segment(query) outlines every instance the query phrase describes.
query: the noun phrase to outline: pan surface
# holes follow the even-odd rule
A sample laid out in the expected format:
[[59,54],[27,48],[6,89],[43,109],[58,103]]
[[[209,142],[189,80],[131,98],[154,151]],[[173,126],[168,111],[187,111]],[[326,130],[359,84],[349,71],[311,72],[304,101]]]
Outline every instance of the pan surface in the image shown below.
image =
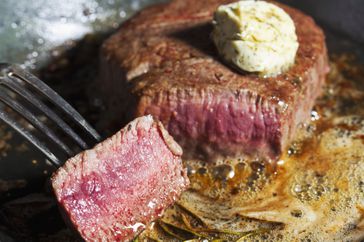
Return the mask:
[[[81,112],[85,117],[104,137],[110,134],[114,128],[103,115],[104,108],[101,100],[94,95],[95,91],[92,80],[97,74],[98,58],[98,49],[103,40],[118,27],[121,22],[146,5],[162,2],[153,0],[82,0],[68,1],[46,0],[33,0],[31,5],[28,0],[3,0],[0,9],[0,62],[18,63],[38,74],[45,81]],[[0,125],[0,241],[17,241],[25,238],[29,241],[72,241],[77,239],[65,227],[54,204],[47,186],[47,180],[54,169],[44,157],[33,149],[27,142],[9,129],[1,122]],[[312,15],[325,30],[330,55],[339,55],[343,53],[349,53],[354,55],[359,63],[364,61],[364,38],[363,34],[364,24],[364,2],[359,0],[341,1],[302,1],[284,0],[287,4],[295,6]],[[96,58],[87,58],[91,56]],[[11,221],[7,220],[12,217]]]

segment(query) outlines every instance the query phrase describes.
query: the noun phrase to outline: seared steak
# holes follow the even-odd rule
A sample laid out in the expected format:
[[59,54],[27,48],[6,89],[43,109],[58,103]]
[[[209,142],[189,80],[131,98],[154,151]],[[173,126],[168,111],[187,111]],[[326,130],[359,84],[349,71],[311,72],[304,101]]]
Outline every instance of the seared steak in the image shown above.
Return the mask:
[[294,135],[299,123],[307,121],[316,98],[320,95],[328,69],[328,60],[324,34],[311,18],[299,11],[278,3],[294,20],[300,46],[296,58],[295,64],[289,71],[273,78],[263,78],[251,73],[239,73],[222,62],[210,38],[212,15],[217,6],[232,1],[218,0],[176,0],[169,3],[155,6],[145,9],[121,26],[120,30],[105,42],[102,49],[101,84],[110,106],[116,116],[123,114],[125,119],[146,114],[150,114],[161,120],[174,138],[188,151],[200,150],[209,155],[233,155],[245,153],[276,159]]
[[89,150],[85,151],[70,159],[52,176],[52,184],[59,203],[74,226],[85,241],[128,241],[145,227],[147,223],[161,216],[165,208],[172,204],[189,183],[186,172],[182,167],[181,159],[182,151],[178,145],[162,126],[160,122],[155,122],[151,116],[146,116],[135,120],[113,136]]

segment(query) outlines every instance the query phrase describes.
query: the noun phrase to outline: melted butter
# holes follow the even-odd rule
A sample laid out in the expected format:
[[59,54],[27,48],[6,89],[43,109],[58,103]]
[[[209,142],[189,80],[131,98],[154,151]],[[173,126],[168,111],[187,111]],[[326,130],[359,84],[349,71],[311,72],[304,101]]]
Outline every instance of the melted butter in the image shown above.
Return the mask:
[[[189,168],[189,175],[191,182],[191,189],[183,193],[178,203],[203,220],[210,228],[240,232],[264,228],[269,231],[249,236],[245,241],[290,241],[294,240],[313,241],[360,241],[364,237],[364,105],[348,105],[350,98],[364,101],[364,73],[354,66],[343,56],[333,62],[325,94],[317,103],[313,112],[311,122],[302,126],[295,140],[280,159],[280,163],[276,168],[247,157],[236,159],[229,159],[212,164],[194,160],[185,162]],[[182,241],[169,236],[155,228],[143,231],[141,238],[147,236],[164,241]],[[182,226],[179,216],[180,209],[176,206],[167,210],[162,219],[171,223]],[[225,241],[235,241],[230,238]]]

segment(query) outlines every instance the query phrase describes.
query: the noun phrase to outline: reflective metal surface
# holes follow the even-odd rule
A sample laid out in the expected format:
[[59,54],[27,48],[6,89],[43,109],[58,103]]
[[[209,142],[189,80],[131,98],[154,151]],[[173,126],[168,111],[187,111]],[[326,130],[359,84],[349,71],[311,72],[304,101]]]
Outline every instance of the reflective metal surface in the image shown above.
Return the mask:
[[76,40],[89,33],[109,31],[117,26],[137,10],[149,4],[160,2],[162,0],[57,0],[2,0],[0,5],[0,61],[4,62],[24,64],[22,65],[29,68],[34,68],[45,63],[48,59],[50,55],[48,51],[71,40]]

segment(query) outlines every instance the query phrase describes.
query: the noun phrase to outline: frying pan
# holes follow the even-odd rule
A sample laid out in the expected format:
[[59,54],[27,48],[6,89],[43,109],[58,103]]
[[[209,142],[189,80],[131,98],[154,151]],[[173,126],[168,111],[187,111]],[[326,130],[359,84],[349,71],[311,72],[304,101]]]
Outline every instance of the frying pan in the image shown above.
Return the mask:
[[[106,136],[112,132],[112,128],[104,118],[102,101],[93,95],[95,88],[90,80],[96,75],[98,60],[88,56],[97,56],[98,48],[104,39],[112,33],[119,24],[139,9],[147,5],[164,1],[158,0],[76,0],[72,1],[42,0],[33,0],[31,5],[27,0],[2,0],[0,8],[0,62],[20,63],[26,68],[31,69],[80,111],[90,123]],[[286,4],[294,6],[309,14],[324,28],[327,39],[330,54],[345,52],[352,53],[358,57],[359,61],[364,61],[364,0],[307,0],[303,1],[291,0],[281,0]],[[45,190],[44,185],[50,173],[54,170],[40,153],[36,151],[20,137],[0,123],[0,130],[1,140],[5,140],[6,145],[0,144],[0,184],[4,181],[16,181],[12,188],[6,189],[0,185],[0,206],[14,199]],[[29,234],[46,233],[52,234],[56,230],[62,228],[63,224],[55,211],[44,215],[37,220],[38,226],[30,226]],[[0,212],[0,241],[14,241],[5,232],[1,232],[3,227]],[[44,199],[44,204],[53,203]]]

